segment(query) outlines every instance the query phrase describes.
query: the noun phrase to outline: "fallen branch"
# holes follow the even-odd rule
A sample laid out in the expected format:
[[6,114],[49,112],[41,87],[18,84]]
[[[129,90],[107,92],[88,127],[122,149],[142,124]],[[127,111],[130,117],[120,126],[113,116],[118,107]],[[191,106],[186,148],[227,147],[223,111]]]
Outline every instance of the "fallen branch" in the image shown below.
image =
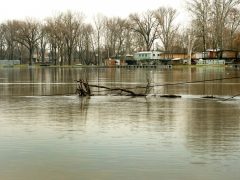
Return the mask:
[[[80,95],[78,96],[93,96],[93,93],[92,95],[90,87],[96,88],[105,89],[111,92],[113,92],[118,95],[123,95],[125,93],[124,95],[128,96],[144,96],[148,95],[145,93],[137,93],[131,90],[123,88],[119,88],[119,87],[112,88],[100,85],[94,85],[88,84],[88,82],[81,79],[75,82],[79,83],[78,84],[76,89],[76,93]],[[148,86],[147,86],[146,89],[150,87]],[[147,92],[148,92],[148,90],[144,91]]]
[[[148,83],[146,86],[140,86],[133,88],[118,88],[120,87],[111,88],[106,86],[98,85],[94,85],[88,84],[88,81],[85,81],[81,79],[75,82],[79,83],[78,84],[76,89],[76,93],[80,95],[78,96],[92,96],[95,94],[92,94],[91,88],[96,88],[105,89],[109,92],[113,92],[118,95],[123,95],[125,93],[124,95],[128,96],[147,96],[152,88],[157,87],[182,85],[189,84],[206,82],[210,82],[220,80],[226,80],[235,79],[239,79],[240,77],[228,77],[226,78],[221,78],[202,80],[191,81],[172,83],[160,84],[156,84],[152,85],[149,80]],[[137,93],[133,90],[137,90],[135,89],[145,89],[145,92],[143,93]],[[167,97],[172,98],[179,97],[181,96],[173,95],[164,95],[161,97]],[[216,98],[213,96],[206,96],[202,98]],[[236,95],[228,99],[230,99],[240,95]]]
[[172,98],[181,98],[181,96],[179,95],[173,95],[169,94],[171,95],[162,95],[159,97]]
[[240,94],[239,94],[232,96],[229,98],[222,100],[225,101],[235,98],[234,97],[240,96]]
[[[210,82],[214,81],[227,80],[236,79],[240,79],[240,76],[235,76],[237,77],[232,77],[218,78],[212,79],[200,80],[192,81],[180,82],[172,83],[158,84],[150,85],[149,87],[153,88],[156,87],[173,86],[179,85],[192,84],[197,83]],[[141,86],[140,86],[137,88],[146,88]]]
[[110,91],[116,91],[114,92],[119,91],[121,92],[117,94],[122,95],[123,92],[127,93],[127,95],[132,96],[146,96],[146,94],[142,93],[136,93],[133,91],[126,89],[117,87],[115,88],[110,88],[105,86],[93,85],[89,85],[89,87],[94,87],[99,88],[106,89]]

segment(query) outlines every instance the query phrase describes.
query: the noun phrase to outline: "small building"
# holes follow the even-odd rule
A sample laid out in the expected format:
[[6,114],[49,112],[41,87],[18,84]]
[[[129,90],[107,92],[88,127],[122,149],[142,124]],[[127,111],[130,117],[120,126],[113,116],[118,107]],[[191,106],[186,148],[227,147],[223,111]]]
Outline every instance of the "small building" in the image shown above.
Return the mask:
[[221,59],[199,59],[196,64],[197,65],[225,65],[226,61],[225,63],[225,60]]
[[203,57],[204,57],[202,52],[194,52],[192,55],[192,59],[194,60],[203,59]]
[[133,58],[137,61],[138,64],[154,64],[161,59],[160,56],[161,52],[159,51],[141,51],[143,52],[138,52],[134,54]]
[[137,60],[156,60],[160,59],[160,56],[161,52],[159,51],[145,51],[141,52],[138,52],[134,54],[134,59]]
[[108,66],[116,66],[117,65],[117,61],[115,59],[111,58],[105,60],[105,65]]
[[163,59],[187,59],[188,58],[188,54],[186,53],[172,53],[166,52],[164,53],[163,53],[159,56]]
[[175,59],[171,59],[172,65],[176,65],[183,64],[183,59],[179,58],[173,58]]
[[163,53],[160,55],[161,59],[167,59],[171,60],[171,64],[176,65],[180,64],[184,64],[188,58],[188,54],[186,53],[172,53],[167,52]]
[[166,63],[164,62],[168,59],[163,59],[162,60],[161,55],[163,52],[157,51],[141,51],[143,52],[138,52],[134,54],[133,59],[137,61],[137,64],[161,64]]
[[134,59],[133,55],[126,55],[125,57],[125,61],[126,65],[137,65],[137,60]]
[[219,57],[225,59],[237,59],[238,53],[237,51],[231,50],[223,50],[219,51]]
[[219,59],[224,59],[226,62],[226,64],[233,64],[236,60],[237,62],[238,56],[238,51],[232,50],[221,50],[218,55]]
[[192,58],[193,59],[197,60],[202,59],[216,59],[218,58],[219,50],[211,49],[209,49],[203,52],[197,52],[193,53]]
[[[233,50],[227,50],[213,49],[209,49],[204,52],[199,52],[193,53],[192,58],[192,60],[200,61],[196,63],[199,64],[228,64],[233,63],[236,59],[237,61],[238,56],[238,52]],[[219,61],[220,60],[222,61]]]
[[115,58],[110,58],[105,60],[105,65],[108,66],[113,66],[126,65],[125,60],[120,59],[122,60]]

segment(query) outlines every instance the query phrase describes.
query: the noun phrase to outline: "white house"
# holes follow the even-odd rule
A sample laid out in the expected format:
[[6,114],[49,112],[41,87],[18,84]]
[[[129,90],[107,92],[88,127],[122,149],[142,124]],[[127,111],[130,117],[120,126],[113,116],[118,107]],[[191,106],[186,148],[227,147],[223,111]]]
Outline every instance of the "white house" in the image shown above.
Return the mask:
[[137,60],[159,60],[160,58],[160,54],[163,52],[155,51],[144,51],[142,52],[138,52],[134,54],[134,59]]

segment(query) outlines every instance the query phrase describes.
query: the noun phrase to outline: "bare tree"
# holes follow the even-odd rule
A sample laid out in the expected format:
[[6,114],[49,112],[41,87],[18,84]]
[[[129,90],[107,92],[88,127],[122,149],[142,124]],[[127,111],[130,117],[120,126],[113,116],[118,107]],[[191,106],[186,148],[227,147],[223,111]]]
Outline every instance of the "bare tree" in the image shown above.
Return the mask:
[[188,58],[189,58],[188,60],[188,64],[191,64],[192,56],[193,49],[196,41],[196,37],[195,34],[194,29],[187,29],[186,36],[187,34],[187,42],[188,42],[187,46]]
[[227,42],[228,42],[230,50],[231,49],[233,49],[233,43],[235,36],[236,33],[239,27],[240,23],[240,13],[239,9],[235,8],[233,8],[232,10],[231,8],[229,15],[227,19],[227,26],[229,30],[228,29],[229,33],[229,37],[230,36]]
[[136,49],[136,47],[134,47],[134,41],[135,37],[134,34],[135,36],[134,32],[132,32],[131,28],[131,24],[129,20],[127,20],[126,25],[126,31],[124,37],[125,35],[125,44],[124,49],[125,47],[125,52],[126,54],[130,54],[133,53],[134,49]]
[[132,24],[132,31],[133,29],[136,33],[140,34],[144,41],[145,45],[145,47],[144,47],[147,51],[151,50],[152,46],[154,42],[157,38],[157,32],[159,24],[159,23],[155,17],[154,15],[154,11],[150,11],[150,10],[140,15],[136,13],[135,14],[131,14],[129,17]]
[[126,36],[128,33],[129,25],[127,20],[126,19],[118,18],[117,19],[116,30],[117,38],[116,55],[124,55],[125,53],[124,49],[124,45],[126,41]]
[[18,26],[19,21],[12,20],[14,21],[7,21],[6,23],[2,24],[2,35],[4,38],[6,47],[6,58],[11,60],[17,58],[16,55],[17,43],[15,42],[16,36],[18,34],[16,34]]
[[57,43],[58,39],[57,38],[60,33],[61,32],[57,33],[56,30],[56,28],[55,23],[53,19],[54,18],[49,18],[48,20],[47,18],[46,30],[46,34],[47,40],[49,44],[50,52],[50,60],[55,62],[54,63],[56,66],[57,64],[57,53],[58,41]]
[[46,30],[48,41],[50,45],[51,53],[51,57],[53,61],[54,59],[54,64],[57,65],[58,61],[60,61],[60,65],[63,65],[64,61],[64,42],[65,44],[64,36],[63,27],[61,19],[62,19],[62,14],[52,18],[48,18],[46,21]]
[[75,13],[75,14],[69,11],[67,13],[63,14],[62,19],[62,30],[64,35],[64,39],[66,44],[67,52],[68,65],[71,65],[72,61],[72,59],[73,51],[76,45],[76,41],[78,36],[79,36],[79,32],[81,25],[82,27],[83,21],[83,16],[79,14]]
[[123,49],[124,51],[124,42],[126,39],[127,25],[128,27],[127,20],[123,19],[119,17],[114,17],[112,18],[106,18],[105,23],[105,41],[108,53],[107,57],[118,57],[124,54]]
[[161,7],[155,11],[155,16],[159,24],[159,32],[158,30],[159,37],[164,47],[165,52],[166,51],[170,51],[170,46],[171,46],[177,30],[179,26],[174,24],[174,20],[176,19],[177,14],[177,10],[172,8],[169,8]]
[[79,37],[78,46],[79,52],[79,56],[83,63],[88,65],[94,62],[91,61],[94,59],[95,59],[95,50],[93,44],[92,36],[93,32],[93,29],[91,25],[89,24],[82,26],[82,28],[81,33]]
[[40,32],[41,36],[39,44],[40,45],[39,49],[40,47],[40,52],[41,62],[43,63],[45,62],[45,58],[46,48],[48,42],[47,41],[47,27],[46,25],[42,25],[40,29]]
[[233,42],[233,47],[236,49],[234,50],[240,51],[240,33],[238,30],[238,33],[237,31]]
[[194,22],[193,20],[194,25],[192,26],[196,28],[195,32],[197,33],[196,35],[201,38],[202,46],[201,50],[204,51],[207,49],[207,43],[208,33],[209,27],[208,29],[210,16],[211,10],[211,0],[189,0],[187,3],[188,9],[191,13],[193,16]]
[[98,64],[96,60],[96,52],[97,46],[95,41],[94,43],[94,32],[93,28],[91,24],[84,24],[81,27],[80,33],[78,37],[75,50],[75,54],[76,54],[80,62],[80,63],[89,65],[92,64]]
[[28,19],[25,21],[19,21],[18,24],[17,34],[14,40],[18,42],[27,48],[29,52],[29,65],[32,65],[33,61],[33,55],[35,48],[37,44],[37,41],[41,38],[40,27],[40,23],[32,19]]
[[3,59],[5,59],[6,49],[6,41],[4,35],[4,31],[3,24],[1,24],[0,27],[0,60]]
[[227,19],[230,14],[232,9],[239,5],[240,1],[238,0],[213,0],[212,3],[212,9],[213,21],[213,25],[215,28],[214,35],[216,43],[216,48],[218,48],[223,49],[224,47],[223,38],[224,40],[224,30],[226,29]]
[[101,46],[100,48],[101,37],[103,32],[104,24],[104,22],[106,18],[107,17],[105,17],[102,15],[98,14],[94,19],[94,25],[97,37],[97,54],[95,54],[95,57],[97,57],[97,63],[96,63],[97,65],[101,64],[101,60],[102,62],[101,58],[102,56],[100,50]]

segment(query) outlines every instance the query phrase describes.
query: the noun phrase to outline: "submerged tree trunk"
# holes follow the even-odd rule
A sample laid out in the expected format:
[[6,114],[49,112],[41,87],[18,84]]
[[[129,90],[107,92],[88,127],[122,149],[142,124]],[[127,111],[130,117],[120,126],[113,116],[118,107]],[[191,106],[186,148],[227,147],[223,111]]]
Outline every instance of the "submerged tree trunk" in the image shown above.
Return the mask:
[[90,87],[87,81],[85,81],[81,79],[77,81],[78,85],[76,91],[77,94],[78,92],[79,96],[90,96],[92,95]]
[[110,94],[115,95],[119,95],[134,96],[146,96],[148,94],[150,86],[149,87],[149,83],[146,87],[146,89],[144,93],[138,93],[128,89],[124,88],[115,87],[113,88],[108,87],[99,85],[94,85],[88,84],[88,81],[85,81],[81,79],[75,82],[79,83],[77,84],[76,93],[80,96],[92,96],[95,94],[92,94],[91,88],[96,88],[105,89],[106,91],[106,95]]

